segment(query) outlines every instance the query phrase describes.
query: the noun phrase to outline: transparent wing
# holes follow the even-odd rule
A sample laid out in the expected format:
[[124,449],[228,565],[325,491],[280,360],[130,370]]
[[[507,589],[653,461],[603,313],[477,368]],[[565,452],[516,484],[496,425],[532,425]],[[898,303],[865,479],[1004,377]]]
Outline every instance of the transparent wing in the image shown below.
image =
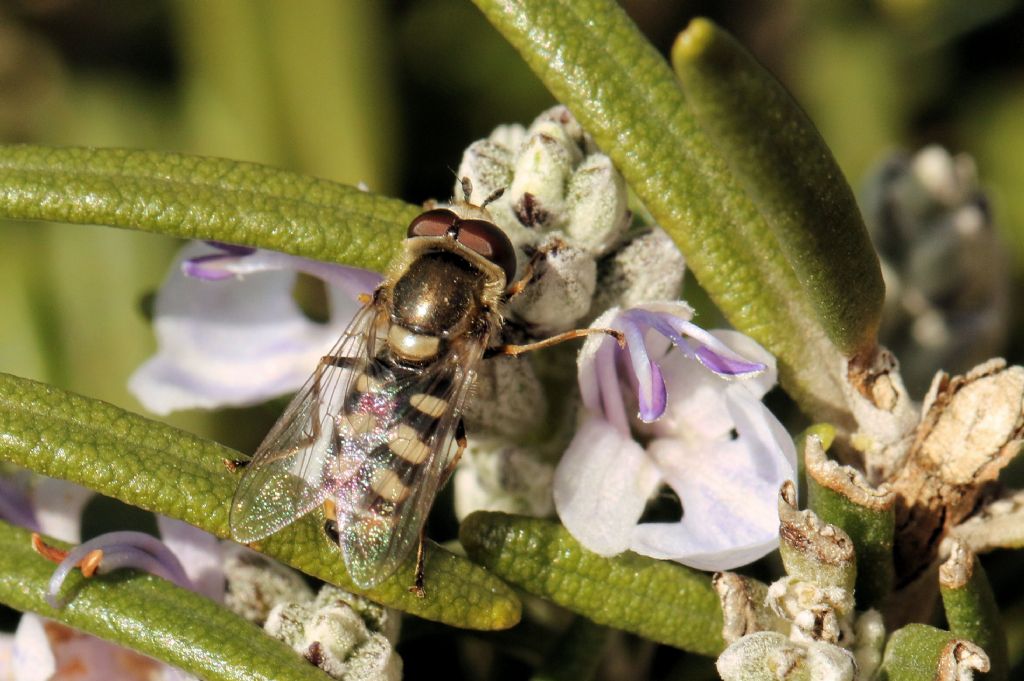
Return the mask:
[[415,547],[427,515],[440,486],[452,454],[455,431],[485,340],[466,336],[452,341],[448,351],[428,366],[415,370],[396,367],[378,359],[373,362],[372,379],[351,387],[346,403],[347,421],[341,425],[339,439],[343,452],[338,461],[335,497],[338,520],[339,543],[351,578],[360,586],[368,589],[391,575]]
[[267,435],[246,467],[233,499],[230,517],[231,537],[242,543],[257,541],[270,535],[313,510],[329,496],[328,484],[338,451],[337,415],[342,411],[348,375],[353,372],[352,366],[363,364],[372,355],[380,309],[371,302],[361,309],[329,353],[330,357],[352,359],[335,364],[321,363],[290,403],[277,422]]

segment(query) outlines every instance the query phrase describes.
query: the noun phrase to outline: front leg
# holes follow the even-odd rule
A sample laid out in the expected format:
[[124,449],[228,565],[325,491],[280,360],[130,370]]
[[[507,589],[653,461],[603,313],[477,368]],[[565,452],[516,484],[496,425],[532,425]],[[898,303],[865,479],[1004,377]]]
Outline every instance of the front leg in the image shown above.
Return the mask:
[[616,329],[594,328],[586,328],[567,331],[542,340],[524,344],[505,344],[489,348],[484,352],[484,359],[500,355],[516,356],[528,352],[559,344],[566,341],[597,333],[611,335],[621,348],[625,349],[626,343],[624,334]]

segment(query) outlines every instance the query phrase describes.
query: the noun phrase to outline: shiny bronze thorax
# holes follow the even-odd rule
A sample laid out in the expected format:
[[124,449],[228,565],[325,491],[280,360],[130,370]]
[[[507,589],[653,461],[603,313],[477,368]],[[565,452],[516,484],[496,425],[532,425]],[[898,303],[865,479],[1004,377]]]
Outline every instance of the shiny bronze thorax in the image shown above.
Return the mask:
[[487,276],[459,254],[441,251],[426,253],[415,259],[396,281],[392,290],[391,321],[419,334],[428,334],[444,339],[466,332],[474,318],[483,311],[482,301]]

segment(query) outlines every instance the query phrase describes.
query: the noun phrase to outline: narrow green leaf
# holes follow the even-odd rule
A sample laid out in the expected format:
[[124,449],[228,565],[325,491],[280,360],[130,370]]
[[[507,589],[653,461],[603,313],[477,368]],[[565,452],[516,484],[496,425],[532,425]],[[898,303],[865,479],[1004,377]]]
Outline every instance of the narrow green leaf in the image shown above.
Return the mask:
[[817,315],[773,234],[692,114],[669,66],[613,0],[473,0],[521,55],[556,97],[567,105],[617,166],[657,221],[678,243],[697,278],[735,327],[755,338],[778,357],[783,385],[815,419],[849,426],[851,420],[841,390],[841,356],[817,320]]
[[536,595],[553,601],[598,623],[631,632],[652,640],[704,655],[716,655],[724,649],[722,610],[708,575],[676,564],[627,553],[611,558],[604,558],[583,548],[561,525],[555,522],[492,512],[476,512],[467,517],[460,528],[460,540],[471,558],[502,578]]
[[[138,507],[177,518],[223,538],[229,538],[228,513],[238,475],[228,472],[223,461],[242,458],[239,452],[110,405],[21,378],[0,374],[0,458],[47,476],[66,479]],[[426,598],[418,598],[407,591],[413,580],[413,558],[382,585],[366,591],[357,588],[347,576],[338,547],[326,538],[321,515],[316,511],[253,547],[306,573],[399,610],[455,626],[476,629],[503,629],[514,625],[520,617],[520,602],[505,584],[467,560],[432,544],[427,547]]]
[[808,506],[823,520],[840,528],[847,533],[855,547],[857,571],[855,590],[857,604],[860,609],[875,607],[891,592],[895,573],[893,552],[895,525],[895,496],[891,491],[875,489],[855,470],[827,459],[820,438],[806,437],[803,448],[808,490]]
[[987,658],[982,650],[973,644],[959,639],[952,633],[923,624],[910,624],[893,633],[887,644],[881,666],[875,676],[875,681],[935,681],[939,679],[955,679],[972,678],[968,670],[987,671],[989,666]]
[[57,148],[0,145],[0,217],[5,218],[108,225],[190,238],[216,240],[271,249],[306,257],[378,270],[383,269],[398,248],[407,225],[419,209],[401,201],[360,191],[356,188],[251,163],[160,152],[113,149]]
[[1009,666],[1006,634],[1001,619],[998,605],[986,574],[977,556],[961,540],[956,540],[949,559],[940,566],[939,575],[940,591],[946,617],[951,633],[983,648],[989,657],[992,671],[985,677],[994,681],[1001,681],[1007,678]]
[[672,50],[672,61],[687,97],[705,131],[709,134],[782,245],[782,250],[810,299],[830,340],[849,357],[874,348],[885,294],[879,263],[849,184],[815,126],[785,88],[731,36],[707,19],[697,18],[679,36]]
[[325,681],[329,677],[281,642],[269,637],[260,629],[212,601],[159,578],[132,571],[123,571],[104,578],[83,579],[77,571],[68,579],[72,586],[65,588],[75,595],[64,609],[54,611],[45,600],[49,578],[56,566],[32,551],[29,531],[0,522],[0,602],[22,611],[31,611],[158,659],[210,681],[288,680],[299,681]]

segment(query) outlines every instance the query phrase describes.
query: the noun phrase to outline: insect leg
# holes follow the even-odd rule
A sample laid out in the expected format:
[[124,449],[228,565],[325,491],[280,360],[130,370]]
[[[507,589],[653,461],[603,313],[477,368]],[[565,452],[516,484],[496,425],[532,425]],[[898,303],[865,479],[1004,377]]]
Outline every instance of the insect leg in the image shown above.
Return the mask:
[[[425,528],[421,526],[418,543],[414,585],[408,588],[410,592],[421,598],[425,596],[424,584],[425,560]],[[464,422],[460,416],[455,432],[456,452],[446,466],[445,470],[442,474],[439,487],[443,487],[451,476],[467,445],[467,440]]]
[[578,329],[564,332],[540,341],[520,345],[512,344],[506,344],[489,348],[484,353],[485,358],[501,355],[517,356],[524,353],[558,344],[570,340],[583,337],[590,334],[597,333],[607,334],[615,338],[620,347],[625,348],[625,338],[621,331],[613,329]]
[[250,463],[250,459],[223,459],[224,466],[230,473],[234,473],[241,469],[245,468]]
[[456,452],[448,463],[441,477],[441,481],[439,488],[445,485],[453,473],[468,443],[465,428],[464,420],[460,417],[456,427],[454,438],[456,443]]
[[419,598],[425,597],[424,583],[425,579],[425,528],[421,526],[418,541],[414,585],[409,587],[409,591]]
[[548,253],[556,250],[562,245],[562,241],[556,241],[534,251],[524,267],[524,272],[522,277],[517,281],[510,284],[507,288],[504,294],[506,300],[511,299],[523,291],[536,275],[537,271],[537,265]]

